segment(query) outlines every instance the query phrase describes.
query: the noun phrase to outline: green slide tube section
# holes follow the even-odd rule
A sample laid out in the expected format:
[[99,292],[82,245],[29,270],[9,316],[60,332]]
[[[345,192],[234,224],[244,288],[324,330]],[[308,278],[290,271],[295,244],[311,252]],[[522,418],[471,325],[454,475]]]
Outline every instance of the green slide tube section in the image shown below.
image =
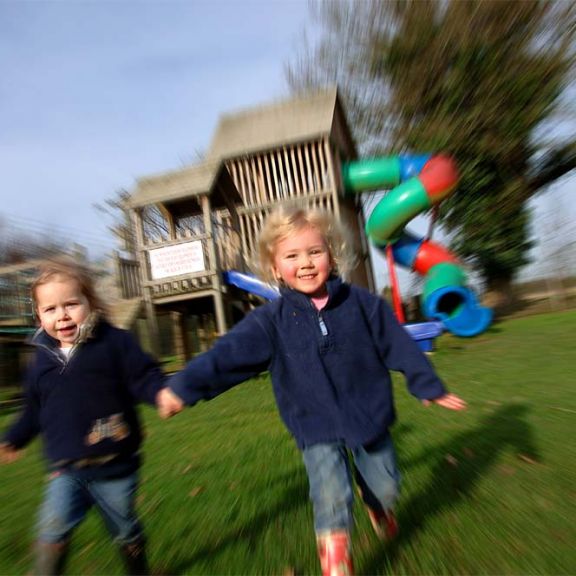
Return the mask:
[[399,185],[379,202],[372,212],[366,224],[366,234],[378,245],[395,242],[400,236],[405,224],[422,212],[428,210],[431,206],[428,195],[420,180],[416,178],[411,179]]
[[364,191],[381,189],[383,187],[391,187],[400,184],[401,171],[400,160],[396,157],[383,157],[350,163],[343,166],[342,170],[343,182],[345,191],[349,193],[355,193]]
[[423,300],[426,300],[431,294],[440,289],[449,286],[464,286],[466,283],[466,276],[461,267],[453,263],[441,263],[432,267],[426,276],[426,280],[423,289]]
[[466,276],[463,270],[457,265],[453,263],[440,263],[430,269],[426,277],[424,285],[422,303],[425,316],[441,320],[447,330],[458,336],[469,337],[479,334],[486,330],[492,321],[492,312],[489,308],[479,305],[476,296],[469,288],[465,287]]

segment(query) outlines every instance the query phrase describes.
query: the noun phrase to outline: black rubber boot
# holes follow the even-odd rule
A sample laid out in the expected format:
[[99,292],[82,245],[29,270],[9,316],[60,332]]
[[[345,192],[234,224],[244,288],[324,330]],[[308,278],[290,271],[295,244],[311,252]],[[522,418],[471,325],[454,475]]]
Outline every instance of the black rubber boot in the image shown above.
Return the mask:
[[149,572],[145,550],[145,541],[138,541],[130,544],[124,545],[120,548],[122,558],[127,576],[148,576]]
[[58,576],[63,574],[65,564],[69,547],[68,542],[58,543],[42,543],[38,542],[36,545],[36,555],[33,576]]

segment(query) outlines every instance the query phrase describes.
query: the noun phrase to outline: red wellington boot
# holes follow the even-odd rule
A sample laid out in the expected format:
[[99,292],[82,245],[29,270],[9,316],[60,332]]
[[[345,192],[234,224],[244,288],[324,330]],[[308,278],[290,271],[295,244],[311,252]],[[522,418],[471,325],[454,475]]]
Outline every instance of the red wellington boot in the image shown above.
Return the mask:
[[399,530],[398,522],[394,513],[392,510],[378,512],[367,507],[369,518],[373,528],[378,537],[383,541],[391,541],[397,537]]
[[337,532],[328,532],[321,535],[317,536],[317,543],[322,573],[322,576],[353,576],[354,573],[352,559],[350,551],[350,537],[347,531],[339,531]]

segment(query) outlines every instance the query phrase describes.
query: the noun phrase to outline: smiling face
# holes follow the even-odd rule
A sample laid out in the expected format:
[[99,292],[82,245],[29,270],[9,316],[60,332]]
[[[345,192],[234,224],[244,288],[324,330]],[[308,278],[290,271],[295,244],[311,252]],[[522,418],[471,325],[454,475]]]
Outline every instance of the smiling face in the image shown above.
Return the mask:
[[274,256],[273,271],[276,278],[282,281],[291,288],[315,298],[320,298],[326,295],[326,283],[332,270],[332,259],[327,245],[322,235],[315,227],[305,227],[295,232],[278,242],[275,247]]
[[83,293],[78,282],[74,279],[63,276],[55,276],[46,282],[37,286],[35,292],[36,311],[42,327],[49,335],[60,342],[61,347],[65,348],[73,345],[78,335],[80,326],[87,318],[91,311],[89,302]]

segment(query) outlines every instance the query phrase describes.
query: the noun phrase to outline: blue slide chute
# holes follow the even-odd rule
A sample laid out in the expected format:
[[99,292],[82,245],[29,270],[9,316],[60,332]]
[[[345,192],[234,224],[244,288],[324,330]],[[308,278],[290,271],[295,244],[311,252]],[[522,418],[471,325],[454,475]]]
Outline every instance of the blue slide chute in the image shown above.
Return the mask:
[[279,293],[278,289],[271,285],[260,280],[254,276],[249,274],[239,272],[234,270],[233,270],[223,272],[223,278],[225,283],[235,286],[243,290],[254,294],[268,300],[272,300],[279,297]]

